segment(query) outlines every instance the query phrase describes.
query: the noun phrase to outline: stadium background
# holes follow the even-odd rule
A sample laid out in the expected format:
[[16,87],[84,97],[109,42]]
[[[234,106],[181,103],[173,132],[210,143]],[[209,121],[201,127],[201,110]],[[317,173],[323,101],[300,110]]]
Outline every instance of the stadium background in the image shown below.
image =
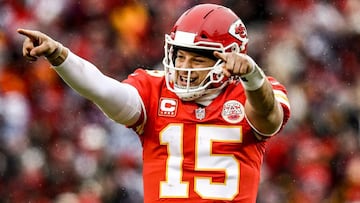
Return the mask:
[[35,202],[40,203],[85,203],[142,202],[141,151],[137,137],[132,132],[108,119],[92,104],[67,87],[43,59],[29,64],[21,55],[22,36],[15,33],[17,28],[28,28],[43,31],[64,44],[74,52],[96,64],[104,73],[121,81],[138,66],[161,69],[164,35],[183,11],[196,3],[210,2],[223,4],[233,9],[247,26],[250,40],[249,53],[269,75],[273,75],[281,82],[287,86],[292,107],[292,116],[285,130],[270,142],[264,162],[257,203],[346,203],[360,202],[360,152],[359,148],[360,72],[360,0],[220,0],[210,1],[178,0],[165,1],[153,0],[51,0],[0,0],[0,202],[9,203]]

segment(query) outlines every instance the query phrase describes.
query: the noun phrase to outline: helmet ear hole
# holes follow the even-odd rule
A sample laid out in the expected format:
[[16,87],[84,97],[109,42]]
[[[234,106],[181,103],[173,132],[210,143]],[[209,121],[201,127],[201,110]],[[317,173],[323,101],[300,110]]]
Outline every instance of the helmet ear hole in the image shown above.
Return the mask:
[[233,53],[234,52],[239,52],[239,47],[238,46],[234,44],[231,49]]
[[207,39],[208,39],[208,36],[204,33],[203,32],[200,36],[202,37],[200,38]]

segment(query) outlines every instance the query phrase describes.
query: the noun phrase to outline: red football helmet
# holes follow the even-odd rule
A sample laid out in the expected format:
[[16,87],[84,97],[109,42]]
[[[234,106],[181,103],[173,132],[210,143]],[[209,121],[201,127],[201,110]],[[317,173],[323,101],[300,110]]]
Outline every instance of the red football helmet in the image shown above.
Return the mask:
[[[174,92],[184,101],[194,100],[211,92],[218,91],[227,85],[227,80],[222,73],[221,64],[223,62],[219,59],[213,67],[193,69],[194,68],[179,68],[175,67],[174,60],[176,56],[175,50],[183,48],[184,49],[202,52],[213,53],[213,51],[226,52],[233,52],[246,53],[248,40],[246,28],[240,18],[234,12],[227,8],[216,4],[200,4],[188,10],[177,20],[170,33],[165,35],[165,56],[163,61],[166,77],[167,88]],[[196,87],[190,86],[190,76],[192,71],[207,71],[208,75],[200,85]],[[188,84],[186,87],[177,85],[174,79],[177,71],[188,71]]]

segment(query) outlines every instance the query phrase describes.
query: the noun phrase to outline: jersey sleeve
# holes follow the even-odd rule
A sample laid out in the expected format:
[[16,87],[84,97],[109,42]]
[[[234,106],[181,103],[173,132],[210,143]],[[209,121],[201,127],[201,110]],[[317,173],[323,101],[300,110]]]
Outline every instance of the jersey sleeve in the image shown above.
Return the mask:
[[136,69],[134,73],[131,74],[122,82],[127,83],[135,87],[138,91],[144,103],[144,98],[148,98],[150,93],[150,91],[146,91],[146,90],[150,90],[146,87],[150,87],[151,83],[150,80],[149,80],[145,70],[140,68],[138,69]]
[[134,125],[130,126],[127,127],[132,128],[139,134],[143,133],[144,126],[147,120],[147,110],[151,104],[150,105],[151,99],[152,94],[156,94],[159,90],[159,86],[161,83],[163,76],[163,71],[153,70],[147,70],[140,68],[138,68],[131,74],[124,80],[122,82],[129,84],[135,87],[137,90],[142,100],[142,106],[143,110],[141,115],[139,119]]
[[268,79],[271,84],[273,88],[275,98],[280,104],[282,106],[284,118],[283,116],[283,122],[281,128],[283,128],[287,122],[290,117],[290,105],[289,100],[287,96],[287,91],[285,87],[274,78],[272,77],[268,77]]
[[271,137],[279,133],[283,128],[286,124],[288,120],[290,117],[290,106],[289,101],[287,95],[287,89],[274,78],[272,77],[267,77],[272,87],[274,94],[275,99],[279,102],[280,105],[283,112],[283,120],[281,124],[275,132],[271,134],[264,134],[258,131],[249,123],[252,127],[255,132],[254,134],[257,139],[260,140],[266,140]]

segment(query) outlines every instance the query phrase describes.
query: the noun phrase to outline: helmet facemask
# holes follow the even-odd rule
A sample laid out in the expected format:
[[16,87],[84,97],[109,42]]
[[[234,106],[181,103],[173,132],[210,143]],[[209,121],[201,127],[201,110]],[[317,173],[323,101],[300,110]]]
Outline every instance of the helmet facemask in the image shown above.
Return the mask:
[[[225,48],[223,48],[221,44],[217,43],[202,42],[192,45],[176,44],[174,40],[172,40],[170,36],[166,34],[165,39],[165,56],[163,62],[164,67],[165,71],[165,76],[167,88],[171,91],[177,94],[179,98],[185,101],[190,101],[195,100],[210,93],[215,93],[213,92],[219,91],[226,86],[228,82],[228,78],[223,74],[222,70],[222,66],[223,60],[217,59],[212,55],[213,51],[225,52]],[[175,67],[175,62],[177,49],[191,50],[198,53],[200,52],[203,53],[211,53],[212,57],[208,54],[206,57],[217,60],[215,64],[211,67],[193,68],[181,68]],[[191,82],[190,78],[192,72],[199,72],[201,71],[206,71],[207,75],[199,85],[195,86],[191,86]],[[177,79],[179,71],[184,72],[187,77],[186,82],[187,86],[182,86],[177,84]]]

